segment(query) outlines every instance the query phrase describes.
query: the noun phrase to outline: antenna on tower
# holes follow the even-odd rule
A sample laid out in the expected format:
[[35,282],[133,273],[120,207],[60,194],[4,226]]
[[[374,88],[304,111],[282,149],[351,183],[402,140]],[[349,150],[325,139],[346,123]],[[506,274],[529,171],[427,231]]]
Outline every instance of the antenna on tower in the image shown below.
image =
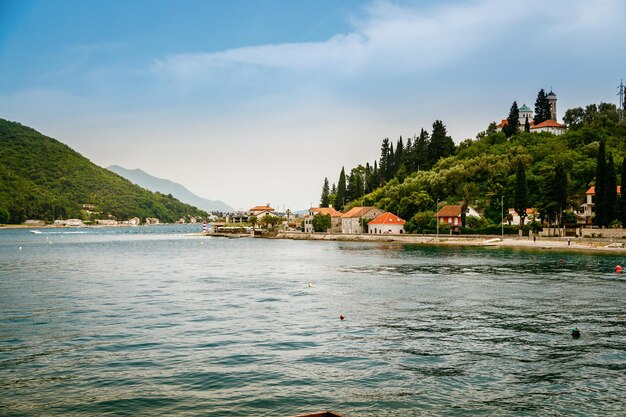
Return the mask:
[[620,85],[616,88],[620,89],[617,95],[619,96],[619,117],[620,121],[623,120],[624,116],[624,100],[625,88],[623,84],[623,78],[620,82]]

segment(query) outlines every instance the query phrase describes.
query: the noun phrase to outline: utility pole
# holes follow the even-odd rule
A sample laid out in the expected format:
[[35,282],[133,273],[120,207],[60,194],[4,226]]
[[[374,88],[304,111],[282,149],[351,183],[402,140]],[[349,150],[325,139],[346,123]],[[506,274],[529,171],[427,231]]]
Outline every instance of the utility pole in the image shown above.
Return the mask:
[[438,207],[439,199],[437,199],[436,206],[436,220],[437,236],[437,240],[439,237],[439,224],[438,211]]
[[624,116],[624,100],[625,88],[623,84],[623,79],[622,81],[621,79],[620,84],[617,88],[619,89],[619,91],[617,95],[619,96],[619,107],[618,105],[619,113],[619,121],[623,120]]

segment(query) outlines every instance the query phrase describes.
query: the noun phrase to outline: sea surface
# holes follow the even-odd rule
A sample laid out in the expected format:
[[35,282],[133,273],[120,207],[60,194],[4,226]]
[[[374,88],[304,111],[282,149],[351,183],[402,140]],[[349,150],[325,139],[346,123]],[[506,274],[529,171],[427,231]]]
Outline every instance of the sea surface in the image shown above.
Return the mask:
[[[25,230],[0,230],[0,416],[281,416],[330,409],[352,416],[626,416],[626,275],[615,274],[615,265],[626,263],[621,257],[489,248],[456,248],[364,243],[212,238],[189,235],[201,225],[105,229],[42,229],[41,235]],[[576,341],[569,334],[576,325],[583,335]]]

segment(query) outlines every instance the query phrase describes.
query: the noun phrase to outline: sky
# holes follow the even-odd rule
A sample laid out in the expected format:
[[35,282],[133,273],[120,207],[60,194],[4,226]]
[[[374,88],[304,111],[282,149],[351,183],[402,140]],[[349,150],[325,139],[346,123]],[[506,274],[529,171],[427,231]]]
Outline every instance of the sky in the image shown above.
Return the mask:
[[274,208],[299,210],[318,205],[324,177],[335,183],[342,167],[350,168],[379,158],[381,140],[411,137],[441,119],[456,143],[475,136],[492,122],[505,118],[513,101],[533,107],[540,88],[557,93],[559,120],[568,108],[602,102],[617,103],[617,87],[626,74],[623,41],[626,37],[626,3],[621,0],[448,0],[345,0],[183,1],[0,0],[0,118],[19,122],[65,143],[100,166],[120,165],[130,169],[139,168],[155,176],[178,182],[202,197],[221,200],[238,210],[269,202]]

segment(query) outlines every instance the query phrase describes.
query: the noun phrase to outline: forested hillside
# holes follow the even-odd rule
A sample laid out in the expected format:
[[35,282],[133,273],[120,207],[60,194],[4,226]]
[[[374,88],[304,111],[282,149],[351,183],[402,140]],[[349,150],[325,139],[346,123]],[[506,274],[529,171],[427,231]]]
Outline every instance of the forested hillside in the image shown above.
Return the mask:
[[[127,180],[112,172],[100,167],[62,143],[21,124],[0,119],[0,223],[21,223],[27,219],[40,219],[51,221],[57,219],[78,218],[89,219],[90,217],[105,218],[110,214],[119,220],[125,220],[136,216],[142,218],[155,217],[165,222],[172,222],[184,216],[202,216],[207,214],[168,195],[153,193],[133,184]],[[83,209],[83,203],[95,206],[92,210],[100,213],[95,215],[86,213]]]
[[[604,143],[602,159],[607,165],[601,171],[618,184],[626,147],[626,123],[619,120],[618,110],[614,104],[602,104],[567,110],[564,120],[568,127],[567,133],[557,136],[549,133],[512,132],[509,138],[502,132],[497,132],[495,122],[473,139],[468,139],[455,146],[442,121],[436,121],[430,134],[422,129],[421,133],[405,141],[401,137],[395,145],[385,138],[382,143],[380,158],[372,164],[360,165],[348,173],[342,168],[338,182],[330,187],[325,185],[322,192],[322,204],[329,202],[339,209],[348,209],[357,205],[374,205],[384,210],[391,211],[408,220],[407,228],[410,232],[426,229],[435,211],[437,199],[442,204],[468,204],[483,211],[488,222],[500,224],[503,198],[503,208],[517,207],[515,199],[517,178],[525,174],[527,191],[526,207],[538,208],[543,220],[560,220],[565,217],[570,209],[577,209],[584,200],[586,190],[596,183],[598,156]],[[618,200],[610,210],[611,221],[620,217]],[[520,166],[524,174],[516,174]]]

